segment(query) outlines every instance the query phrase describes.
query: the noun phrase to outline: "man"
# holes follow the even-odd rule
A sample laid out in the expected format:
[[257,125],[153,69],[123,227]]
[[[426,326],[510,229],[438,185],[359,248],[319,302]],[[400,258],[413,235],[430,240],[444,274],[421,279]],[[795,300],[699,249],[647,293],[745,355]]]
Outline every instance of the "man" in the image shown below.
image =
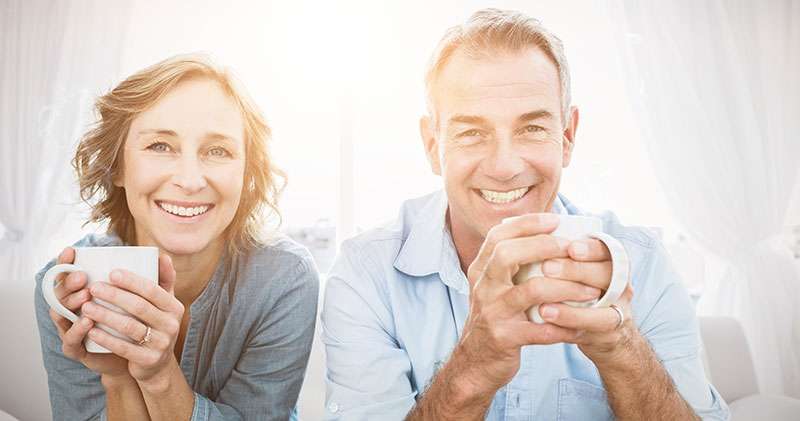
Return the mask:
[[[728,419],[726,403],[704,377],[699,352],[698,327],[691,302],[659,242],[645,230],[622,226],[611,214],[603,214],[604,231],[622,242],[631,263],[631,283],[614,308],[578,308],[559,303],[595,299],[610,285],[611,261],[608,249],[598,240],[565,241],[549,235],[558,225],[558,214],[581,214],[558,190],[561,170],[568,165],[576,140],[579,111],[570,105],[569,73],[561,42],[536,21],[516,12],[489,9],[476,12],[467,22],[448,31],[435,53],[426,77],[430,114],[421,119],[420,132],[432,170],[444,179],[445,191],[406,202],[396,223],[367,232],[345,242],[328,280],[322,319],[328,369],[327,418],[346,420],[493,420],[698,419]],[[522,264],[543,260],[544,276],[515,286],[511,279]],[[538,304],[544,324],[529,322],[525,315],[526,309]]]

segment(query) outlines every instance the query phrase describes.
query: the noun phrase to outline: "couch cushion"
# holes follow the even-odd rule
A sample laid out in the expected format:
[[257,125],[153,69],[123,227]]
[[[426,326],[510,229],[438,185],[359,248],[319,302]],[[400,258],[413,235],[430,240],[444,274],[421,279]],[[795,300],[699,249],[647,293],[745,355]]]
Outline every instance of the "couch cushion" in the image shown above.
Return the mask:
[[743,398],[729,404],[731,412],[731,421],[761,421],[765,420],[776,421],[793,421],[800,420],[800,400],[778,395],[766,395],[758,394]]

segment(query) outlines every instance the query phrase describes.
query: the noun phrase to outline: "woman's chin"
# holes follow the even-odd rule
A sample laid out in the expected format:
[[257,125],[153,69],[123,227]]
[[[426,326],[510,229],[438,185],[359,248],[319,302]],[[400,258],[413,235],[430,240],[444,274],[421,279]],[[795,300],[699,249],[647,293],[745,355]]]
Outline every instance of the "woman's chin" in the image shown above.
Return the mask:
[[191,255],[199,253],[206,249],[210,242],[197,239],[193,240],[186,239],[184,240],[171,239],[166,241],[159,241],[159,248],[165,252],[175,256],[184,255]]

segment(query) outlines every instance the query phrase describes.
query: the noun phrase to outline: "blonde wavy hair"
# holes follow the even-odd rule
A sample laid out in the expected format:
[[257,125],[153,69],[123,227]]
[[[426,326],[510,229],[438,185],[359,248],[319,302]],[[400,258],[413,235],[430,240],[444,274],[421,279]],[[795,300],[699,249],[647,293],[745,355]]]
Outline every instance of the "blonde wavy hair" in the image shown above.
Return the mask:
[[94,104],[99,119],[81,139],[72,162],[78,177],[81,199],[91,206],[92,212],[88,222],[108,222],[108,230],[119,236],[124,244],[133,244],[136,240],[133,218],[129,210],[123,188],[114,185],[113,180],[121,174],[124,146],[133,119],[152,106],[182,81],[192,78],[206,78],[216,81],[238,106],[243,116],[245,136],[245,162],[243,190],[238,208],[224,235],[228,245],[226,262],[230,264],[238,256],[264,243],[262,228],[267,217],[275,215],[280,225],[278,200],[286,181],[285,174],[273,165],[268,152],[268,143],[271,137],[270,129],[257,106],[228,70],[217,66],[207,56],[199,54],[176,55],[139,71],[123,81],[108,93],[99,97]]

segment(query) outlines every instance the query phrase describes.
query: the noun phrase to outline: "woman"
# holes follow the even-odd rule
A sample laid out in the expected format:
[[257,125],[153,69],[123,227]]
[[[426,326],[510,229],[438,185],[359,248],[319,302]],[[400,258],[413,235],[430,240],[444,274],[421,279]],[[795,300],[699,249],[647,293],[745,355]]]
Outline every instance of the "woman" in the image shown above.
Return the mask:
[[[78,175],[82,198],[93,206],[91,221],[108,221],[108,235],[86,237],[76,246],[140,245],[160,248],[158,288],[147,290],[144,282],[125,272],[111,274],[109,283],[94,284],[87,290],[85,273],[70,273],[58,287],[59,298],[67,307],[82,314],[74,325],[48,308],[40,292],[43,273],[56,262],[50,262],[37,276],[36,308],[53,415],[57,419],[288,419],[293,416],[311,347],[316,316],[318,277],[309,252],[287,239],[275,237],[266,242],[259,234],[264,209],[277,215],[277,197],[283,181],[267,155],[268,128],[255,105],[229,75],[201,56],[175,56],[134,74],[95,102],[100,121],[81,139],[73,163]],[[87,336],[113,353],[109,354],[87,353],[82,342]],[[113,303],[134,316],[124,316],[91,302],[93,297]],[[112,336],[93,326],[102,322],[130,337],[130,342]],[[58,258],[59,263],[72,263],[75,251],[67,247]]]

